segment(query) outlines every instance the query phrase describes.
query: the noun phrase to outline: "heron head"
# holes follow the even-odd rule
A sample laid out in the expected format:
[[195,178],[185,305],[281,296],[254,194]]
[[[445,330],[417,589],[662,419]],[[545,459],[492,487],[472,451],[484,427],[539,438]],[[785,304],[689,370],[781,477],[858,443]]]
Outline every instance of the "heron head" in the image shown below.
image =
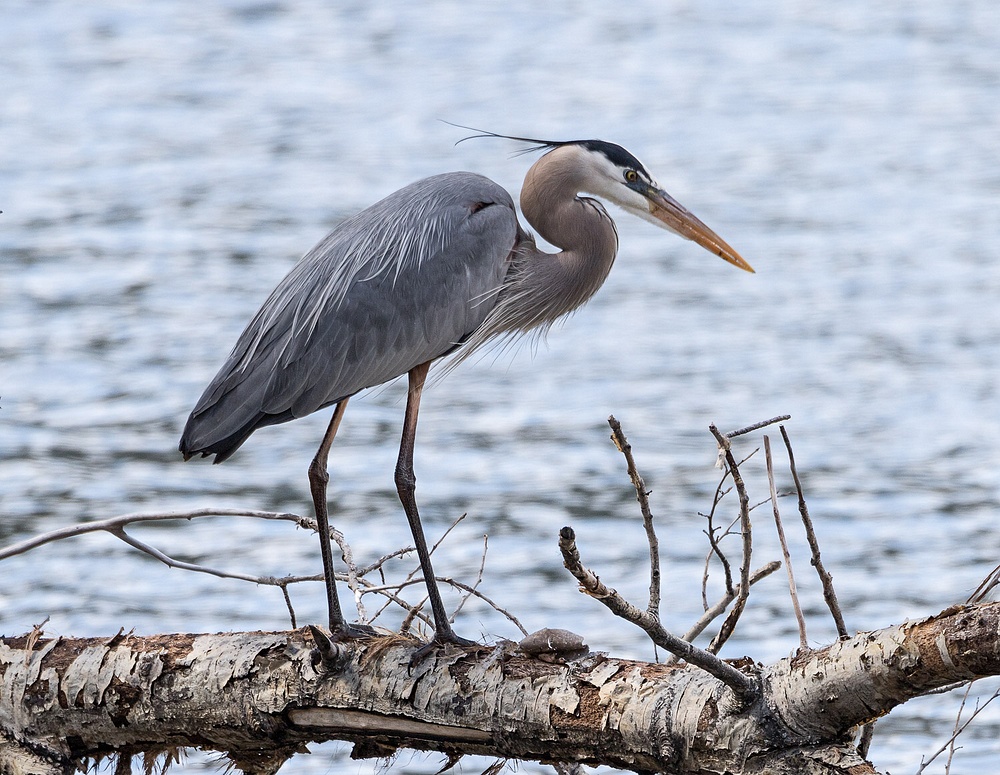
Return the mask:
[[573,145],[580,156],[583,174],[581,182],[582,190],[607,199],[628,212],[692,241],[735,266],[753,273],[753,268],[730,246],[711,229],[658,185],[640,161],[627,150],[615,144],[598,140],[588,140],[560,145],[560,149]]

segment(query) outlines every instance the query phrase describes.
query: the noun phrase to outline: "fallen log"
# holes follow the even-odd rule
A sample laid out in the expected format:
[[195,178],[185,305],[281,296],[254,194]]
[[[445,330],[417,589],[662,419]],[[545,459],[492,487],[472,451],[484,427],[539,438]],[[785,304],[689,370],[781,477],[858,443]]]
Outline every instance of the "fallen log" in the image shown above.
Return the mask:
[[856,728],[912,698],[957,681],[1000,673],[1000,603],[949,608],[937,616],[862,634],[764,666],[747,659],[731,663],[759,687],[754,701],[747,703],[720,680],[689,664],[663,665],[590,654],[561,664],[558,654],[548,660],[508,642],[472,649],[444,647],[411,664],[417,641],[394,635],[320,649],[309,629],[273,632],[137,636],[130,634],[101,639],[0,638],[0,763],[4,772],[69,773],[83,763],[112,755],[155,754],[186,745],[221,751],[246,773],[272,773],[309,743],[336,739],[354,743],[354,757],[387,757],[401,747],[439,751],[451,757],[470,754],[548,762],[576,762],[672,773],[874,773],[852,744]]

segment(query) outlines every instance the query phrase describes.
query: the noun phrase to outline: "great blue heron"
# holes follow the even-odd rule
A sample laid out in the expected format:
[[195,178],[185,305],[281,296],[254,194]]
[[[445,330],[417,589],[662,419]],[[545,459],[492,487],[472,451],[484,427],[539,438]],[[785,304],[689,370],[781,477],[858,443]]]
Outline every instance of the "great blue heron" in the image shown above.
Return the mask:
[[215,455],[216,464],[228,459],[257,428],[289,421],[335,404],[334,413],[308,473],[320,535],[331,631],[336,641],[362,632],[345,621],[337,598],[328,529],[328,453],[351,395],[406,373],[409,383],[395,482],[417,549],[435,624],[434,642],[468,643],[454,634],[440,596],[417,510],[412,460],[419,404],[429,365],[452,352],[462,357],[490,340],[543,329],[586,302],[605,281],[619,247],[615,224],[600,202],[583,194],[599,195],[634,215],[689,239],[747,272],[754,270],[719,236],[659,187],[641,162],[621,146],[602,141],[545,141],[489,134],[528,143],[545,154],[527,171],[520,198],[523,215],[542,237],[562,250],[554,255],[538,250],[533,237],[519,225],[511,195],[493,181],[468,171],[434,175],[407,186],[341,223],[293,267],[260,308],[190,415],[178,447],[185,457]]

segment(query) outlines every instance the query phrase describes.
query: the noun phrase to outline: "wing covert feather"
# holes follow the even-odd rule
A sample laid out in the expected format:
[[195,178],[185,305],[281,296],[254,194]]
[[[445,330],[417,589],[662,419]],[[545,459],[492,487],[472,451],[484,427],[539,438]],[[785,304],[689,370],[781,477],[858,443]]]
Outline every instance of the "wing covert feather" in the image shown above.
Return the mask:
[[[218,452],[217,460],[231,454],[255,428],[303,416],[369,387],[380,384],[454,349],[482,324],[502,284],[519,231],[512,200],[506,191],[488,179],[472,173],[447,173],[413,183],[343,222],[304,256],[277,286],[248,325],[227,360],[192,412],[180,444],[185,454]],[[226,449],[212,448],[226,442]]]

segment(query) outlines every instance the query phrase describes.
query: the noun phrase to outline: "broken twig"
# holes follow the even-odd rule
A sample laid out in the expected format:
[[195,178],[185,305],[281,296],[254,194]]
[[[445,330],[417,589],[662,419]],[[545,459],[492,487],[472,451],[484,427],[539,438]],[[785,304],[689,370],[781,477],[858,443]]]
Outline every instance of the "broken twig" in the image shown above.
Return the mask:
[[636,467],[631,448],[618,421],[614,416],[610,416],[608,421],[612,431],[611,437],[618,449],[625,457],[628,473],[636,492],[636,498],[639,503],[649,548],[650,568],[649,600],[647,610],[651,615],[658,616],[661,592],[661,576],[658,540],[656,536],[647,491],[643,480]]
[[580,583],[582,591],[598,600],[618,616],[642,628],[656,644],[710,674],[727,685],[742,700],[748,703],[755,699],[759,692],[758,682],[716,656],[685,641],[672,634],[662,627],[659,618],[631,604],[616,591],[604,585],[596,575],[582,564],[573,529],[567,526],[560,531],[559,545],[565,566]]
[[798,474],[790,441],[784,426],[778,426],[787,450],[790,470],[797,491],[799,511],[805,530],[812,556],[811,563],[815,568],[822,584],[824,599],[830,611],[840,638],[848,638],[848,633],[834,587],[832,575],[828,572],[822,562],[818,541],[808,509]]
[[777,499],[769,437],[764,434],[764,448],[770,496],[777,534],[782,551],[787,575],[789,592],[799,631],[800,645],[804,650],[808,646],[805,622],[798,597],[790,555],[781,520]]
[[749,498],[738,466],[732,453],[730,441],[712,424],[709,429],[715,437],[728,468],[739,497],[741,533],[743,544],[739,589],[733,606],[718,633],[709,646],[708,651],[716,655],[732,634],[745,607],[750,587],[750,565],[752,553],[752,527],[749,514]]

